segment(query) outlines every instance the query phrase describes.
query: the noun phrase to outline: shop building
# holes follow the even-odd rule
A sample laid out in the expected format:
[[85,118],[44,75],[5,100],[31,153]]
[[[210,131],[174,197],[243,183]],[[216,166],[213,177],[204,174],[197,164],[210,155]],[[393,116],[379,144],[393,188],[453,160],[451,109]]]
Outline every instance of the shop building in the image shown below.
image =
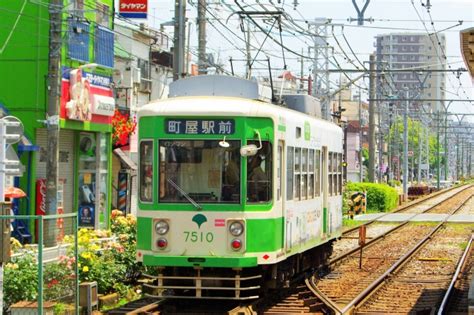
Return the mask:
[[[61,79],[61,90],[59,114],[60,133],[58,142],[59,148],[58,174],[59,180],[58,203],[58,213],[79,212],[79,226],[94,228],[106,228],[109,224],[111,185],[111,153],[112,118],[115,108],[115,102],[113,97],[112,80],[114,61],[113,0],[65,0],[62,20]],[[45,209],[45,187],[47,151],[47,131],[46,127],[48,99],[47,89],[49,45],[49,19],[48,6],[36,1],[6,1],[2,21],[16,26],[0,30],[0,42],[6,43],[0,54],[1,69],[9,74],[0,76],[0,84],[3,88],[0,94],[0,103],[13,115],[21,119],[25,127],[25,136],[32,144],[15,149],[28,151],[20,157],[25,168],[25,174],[18,180],[18,184],[29,196],[20,202],[18,209],[19,214],[42,214]],[[31,151],[28,147],[36,149]]]

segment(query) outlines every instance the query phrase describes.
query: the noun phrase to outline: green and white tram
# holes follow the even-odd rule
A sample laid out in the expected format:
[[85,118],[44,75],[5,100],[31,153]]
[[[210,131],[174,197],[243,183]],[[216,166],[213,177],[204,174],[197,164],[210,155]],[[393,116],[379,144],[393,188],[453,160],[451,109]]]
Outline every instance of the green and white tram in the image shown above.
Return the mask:
[[299,271],[324,264],[332,251],[332,241],[341,235],[342,221],[342,130],[337,125],[298,111],[259,100],[258,86],[253,82],[226,76],[201,76],[177,81],[170,86],[170,99],[152,102],[139,110],[139,172],[137,260],[146,265],[160,267],[155,288],[158,295],[171,294],[176,297],[241,299],[256,298],[262,288],[282,286]]

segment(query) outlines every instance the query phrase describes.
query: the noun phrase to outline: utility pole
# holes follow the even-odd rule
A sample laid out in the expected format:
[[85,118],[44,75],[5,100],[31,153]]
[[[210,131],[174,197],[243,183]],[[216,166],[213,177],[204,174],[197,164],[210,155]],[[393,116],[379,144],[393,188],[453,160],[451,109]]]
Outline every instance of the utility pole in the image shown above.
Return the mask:
[[371,53],[370,58],[370,64],[369,71],[370,69],[369,82],[369,161],[368,178],[369,182],[374,182],[375,178],[375,116],[375,103],[374,99],[376,98],[375,83],[376,83],[375,60],[375,55]]
[[[417,181],[419,185],[421,181],[421,174],[422,156],[422,137],[424,133],[424,127],[423,129],[422,127],[418,136],[418,149],[419,153],[418,160],[418,164]],[[423,127],[423,123],[421,121],[421,126]]]
[[199,30],[198,39],[198,71],[199,75],[207,74],[206,48],[206,22],[207,24],[206,17],[206,0],[198,0],[198,32]]
[[408,119],[409,99],[408,101],[409,95],[409,91],[407,88],[405,98],[406,98],[404,112],[404,116],[403,121],[404,125],[403,142],[403,152],[404,156],[403,165],[403,193],[405,197],[406,198],[407,198],[408,184]]
[[[47,190],[46,193],[46,215],[56,215],[58,202],[57,198],[58,184],[58,171],[59,149],[58,145],[59,135],[59,118],[60,84],[61,80],[60,71],[60,66],[62,39],[61,35],[63,0],[50,0],[49,10],[50,20],[49,58],[47,86],[48,94],[47,127],[47,150],[46,181]],[[55,224],[55,220],[45,220],[44,237],[45,246],[51,247],[57,245]]]
[[251,78],[251,66],[252,60],[251,56],[250,37],[250,22],[248,19],[247,24],[247,31],[246,36],[247,34],[246,43],[246,49],[247,65],[246,78],[249,79]]
[[440,129],[439,131],[440,125],[440,111],[438,106],[436,123],[437,133],[437,146],[436,144],[437,150],[437,156],[436,160],[437,166],[437,190],[441,189],[440,188],[440,144]]
[[448,122],[447,107],[446,109],[446,113],[444,121],[445,121],[444,140],[444,145],[445,159],[444,164],[445,172],[445,176],[444,180],[446,180],[447,181],[449,177],[449,157],[448,138],[447,130],[448,128]]
[[361,98],[362,98],[360,85],[359,88],[359,104],[358,108],[359,124],[359,166],[360,178],[360,182],[363,182],[363,163],[362,144],[362,138],[363,134],[362,129],[362,117],[361,119],[362,107],[361,109],[362,103]]
[[[304,59],[305,58],[301,57],[300,62],[301,67],[300,68],[300,85],[299,90],[300,88],[300,93],[302,93],[304,89],[304,83],[303,79],[304,75]],[[304,50],[302,47],[301,52],[302,57],[304,54]]]
[[185,56],[184,58],[185,50],[185,19],[186,0],[175,0],[175,6],[174,29],[174,36],[173,59],[173,80],[175,81],[182,77],[184,72],[184,66]]

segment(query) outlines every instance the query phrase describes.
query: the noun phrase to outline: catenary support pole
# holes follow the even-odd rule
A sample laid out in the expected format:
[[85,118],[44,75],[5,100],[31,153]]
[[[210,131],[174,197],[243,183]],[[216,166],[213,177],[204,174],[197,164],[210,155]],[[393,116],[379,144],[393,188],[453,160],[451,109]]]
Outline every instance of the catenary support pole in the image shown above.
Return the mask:
[[375,55],[371,53],[370,58],[370,65],[369,88],[369,141],[369,161],[368,178],[369,182],[374,182],[375,178],[375,116],[375,102],[374,100],[376,96],[375,85],[376,78],[375,65]]
[[444,173],[445,175],[444,180],[446,180],[447,181],[449,177],[449,156],[448,137],[448,127],[447,129],[448,124],[448,120],[447,109],[446,110],[446,114],[444,118],[445,125],[444,132],[444,149],[445,155],[444,153],[445,158],[444,163],[445,172]]
[[362,103],[361,98],[362,100],[361,89],[359,85],[359,104],[358,108],[359,124],[359,168],[360,176],[359,174],[360,182],[363,182],[363,167],[364,167],[363,163],[362,144],[362,134],[363,136],[362,129],[362,119],[361,115],[362,111],[361,105],[362,107]]
[[[47,118],[47,153],[46,176],[46,184],[47,188],[46,195],[46,214],[51,215],[55,215],[57,211],[58,170],[59,148],[58,144],[59,136],[59,112],[60,90],[61,75],[60,70],[60,64],[62,40],[61,34],[62,20],[63,0],[51,0],[49,6],[50,28],[49,51],[48,80],[47,78],[48,103]],[[45,234],[44,241],[46,246],[55,246],[57,242],[56,237],[56,230],[52,220],[48,220],[44,226]]]
[[422,157],[422,147],[423,149],[422,142],[423,142],[422,140],[424,133],[423,123],[421,121],[421,128],[418,137],[418,155],[417,180],[417,181],[419,185],[421,181],[421,177],[422,171],[421,173]]
[[404,114],[403,121],[404,125],[403,138],[403,157],[404,155],[403,162],[403,193],[405,197],[406,198],[407,198],[408,186],[408,116],[409,102],[408,97],[409,99],[409,92],[407,88],[405,97],[406,97],[405,105],[404,110]]
[[206,0],[198,0],[198,33],[199,31],[198,40],[198,71],[199,75],[207,74],[206,41],[206,22],[207,24],[206,17]]
[[173,60],[173,80],[175,81],[182,77],[184,70],[184,62],[185,40],[185,20],[186,0],[175,0],[174,35]]
[[438,108],[437,113],[436,123],[437,135],[436,152],[437,174],[437,188],[439,191],[440,187],[440,129],[440,111]]

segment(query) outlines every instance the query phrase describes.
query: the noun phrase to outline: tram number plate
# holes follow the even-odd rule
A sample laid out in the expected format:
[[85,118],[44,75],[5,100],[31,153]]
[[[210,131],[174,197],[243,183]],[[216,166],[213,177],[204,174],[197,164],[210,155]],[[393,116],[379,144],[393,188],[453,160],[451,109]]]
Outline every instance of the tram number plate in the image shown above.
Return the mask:
[[206,232],[188,231],[184,231],[185,238],[185,242],[198,243],[202,243],[206,242],[208,243],[212,243],[214,239],[214,236],[212,232]]

